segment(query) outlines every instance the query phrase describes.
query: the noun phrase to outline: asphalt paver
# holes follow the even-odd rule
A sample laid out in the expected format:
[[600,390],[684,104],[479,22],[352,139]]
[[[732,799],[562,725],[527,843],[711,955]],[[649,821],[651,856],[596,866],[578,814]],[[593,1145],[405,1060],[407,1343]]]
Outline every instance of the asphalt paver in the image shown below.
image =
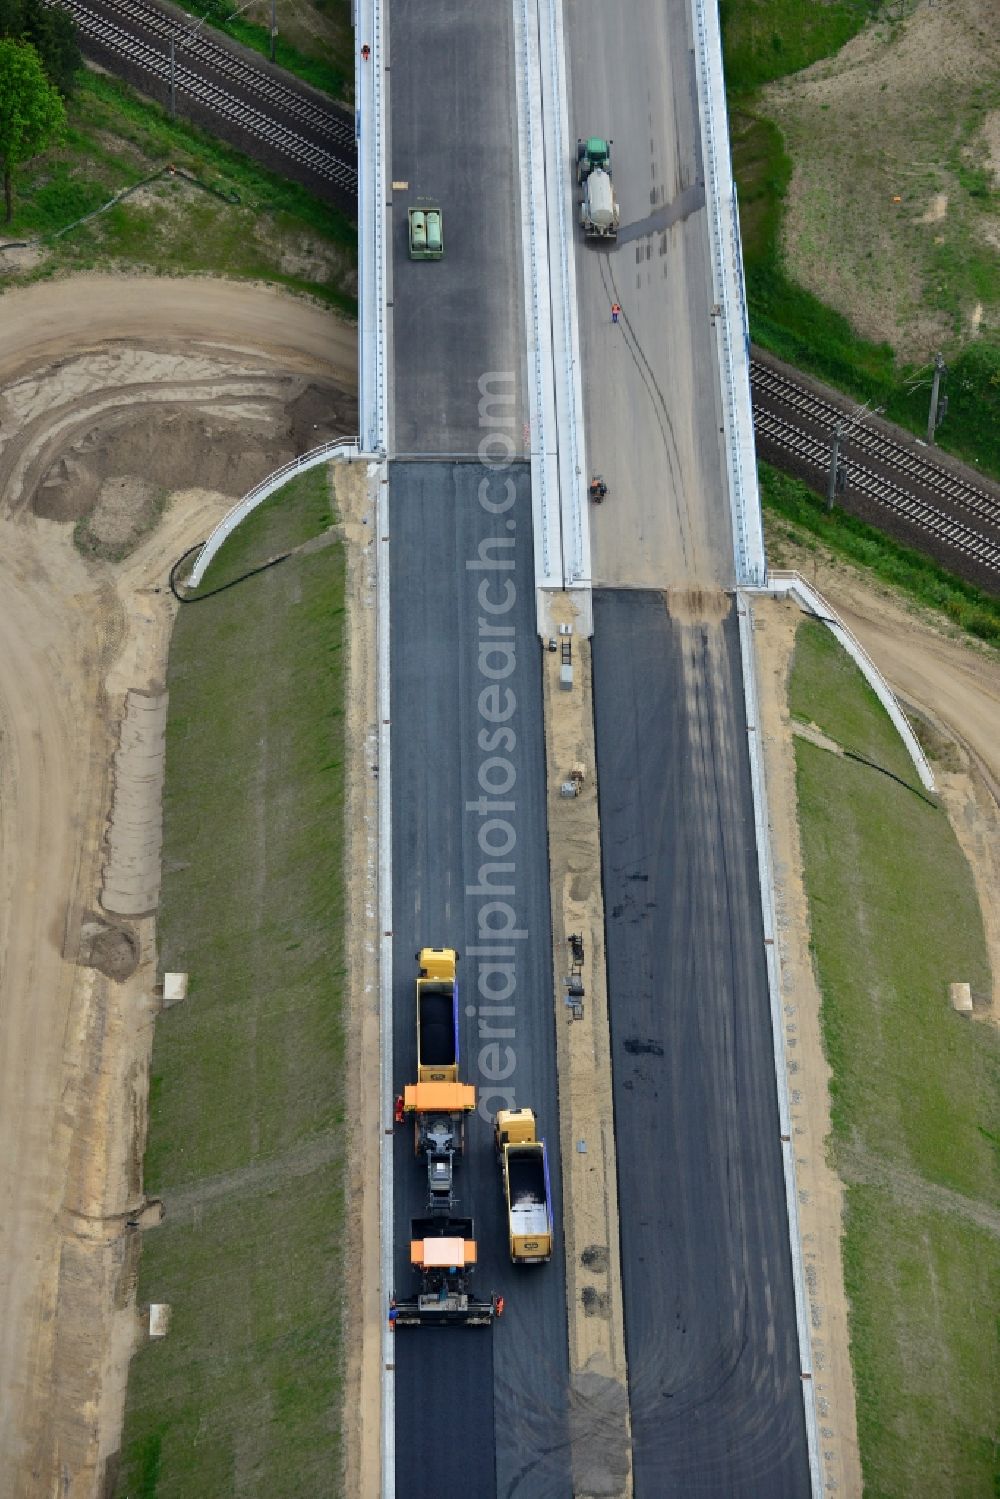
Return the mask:
[[[443,1494],[569,1499],[568,1360],[564,1272],[558,1228],[561,1208],[539,643],[535,630],[529,471],[523,464],[498,473],[476,464],[414,462],[390,464],[393,859],[393,1075],[395,1092],[416,1079],[416,952],[425,945],[458,949],[460,1079],[477,1087],[480,1108],[467,1125],[465,1154],[456,1167],[457,1213],[474,1218],[478,1246],[477,1295],[503,1294],[506,1312],[491,1330],[400,1328],[395,1335],[397,1493],[404,1499],[439,1499]],[[533,1107],[548,1143],[557,1230],[556,1252],[548,1265],[514,1268],[509,1260],[505,1219],[488,1115],[511,1103]],[[398,1128],[394,1154],[396,1291],[412,1295],[416,1282],[408,1261],[410,1219],[426,1211],[426,1168],[414,1158],[412,1127]]]

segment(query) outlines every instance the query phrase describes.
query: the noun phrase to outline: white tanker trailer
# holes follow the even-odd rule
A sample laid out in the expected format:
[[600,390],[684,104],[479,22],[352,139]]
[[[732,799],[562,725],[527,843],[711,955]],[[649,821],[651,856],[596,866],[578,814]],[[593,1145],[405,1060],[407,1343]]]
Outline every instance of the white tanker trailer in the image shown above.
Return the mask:
[[580,208],[580,221],[587,238],[615,239],[617,235],[619,224],[619,207],[610,175],[601,168],[594,168],[585,179],[583,199]]

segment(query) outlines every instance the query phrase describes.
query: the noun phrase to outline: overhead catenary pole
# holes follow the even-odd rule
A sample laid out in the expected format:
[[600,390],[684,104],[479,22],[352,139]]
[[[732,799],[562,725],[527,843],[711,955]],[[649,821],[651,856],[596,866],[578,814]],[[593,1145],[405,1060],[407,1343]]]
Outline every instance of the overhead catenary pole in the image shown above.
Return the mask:
[[879,415],[884,410],[883,406],[872,409],[872,397],[864,405],[858,408],[849,416],[838,420],[831,438],[831,449],[826,498],[826,510],[832,513],[836,493],[845,491],[848,474],[847,467],[840,455],[841,444],[868,415]]
[[276,39],[277,33],[275,7],[276,7],[276,0],[271,0],[271,16],[270,39],[270,60],[274,63],[276,55]]
[[935,441],[935,434],[938,423],[938,413],[940,386],[942,377],[947,371],[943,357],[940,352],[935,355],[935,364],[932,384],[927,431],[927,443],[933,445]]
[[839,461],[840,444],[843,432],[842,424],[838,422],[832,435],[831,444],[830,460],[828,474],[826,502],[826,508],[828,512],[832,512],[838,485]]
[[172,118],[176,118],[176,78],[175,55],[175,40],[172,34],[170,40],[170,67],[169,90],[170,112]]

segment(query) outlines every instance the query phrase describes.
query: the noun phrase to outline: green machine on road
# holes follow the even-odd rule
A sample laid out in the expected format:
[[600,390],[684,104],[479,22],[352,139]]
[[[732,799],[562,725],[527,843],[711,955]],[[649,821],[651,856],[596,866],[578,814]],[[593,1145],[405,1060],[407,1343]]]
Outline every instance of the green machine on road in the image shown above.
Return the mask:
[[443,215],[438,207],[410,208],[408,210],[409,238],[409,255],[411,259],[424,260],[442,259],[443,255]]
[[577,182],[583,186],[583,196],[579,212],[580,222],[588,239],[614,240],[617,236],[619,224],[619,208],[611,176],[611,141],[595,136],[577,141]]
[[614,141],[596,137],[591,137],[585,140],[581,138],[577,142],[577,182],[582,185],[594,169],[601,169],[611,176],[611,163],[610,148]]

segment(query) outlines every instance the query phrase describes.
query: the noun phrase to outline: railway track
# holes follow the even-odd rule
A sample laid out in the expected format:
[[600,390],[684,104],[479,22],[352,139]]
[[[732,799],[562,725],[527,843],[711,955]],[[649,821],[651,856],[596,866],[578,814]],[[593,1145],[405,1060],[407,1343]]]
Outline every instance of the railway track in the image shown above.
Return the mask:
[[[225,124],[234,134],[242,134],[294,168],[290,175],[304,175],[327,185],[344,199],[357,196],[356,140],[353,119],[331,102],[329,106],[289,85],[227,47],[208,32],[179,21],[146,0],[46,0],[72,14],[84,45],[126,65],[163,97],[169,93],[172,70],[176,94]],[[171,69],[170,41],[174,42],[174,65]]]
[[[853,488],[941,542],[967,554],[970,558],[1000,575],[1000,534],[995,541],[957,520],[945,511],[916,497],[866,465],[853,461],[850,465],[850,480]],[[829,461],[829,444],[769,411],[756,411],[754,420],[756,432],[777,447],[782,448],[822,474],[826,473]]]
[[[921,542],[950,566],[971,575],[994,592],[1000,584],[1000,492],[987,484],[980,484],[886,433],[883,427],[858,423],[841,444],[848,472],[848,502],[859,500],[864,513],[919,546]],[[822,489],[830,460],[830,439],[838,424],[847,425],[855,408],[827,398],[756,358],[750,361],[755,434],[763,456],[798,473],[816,488]]]

